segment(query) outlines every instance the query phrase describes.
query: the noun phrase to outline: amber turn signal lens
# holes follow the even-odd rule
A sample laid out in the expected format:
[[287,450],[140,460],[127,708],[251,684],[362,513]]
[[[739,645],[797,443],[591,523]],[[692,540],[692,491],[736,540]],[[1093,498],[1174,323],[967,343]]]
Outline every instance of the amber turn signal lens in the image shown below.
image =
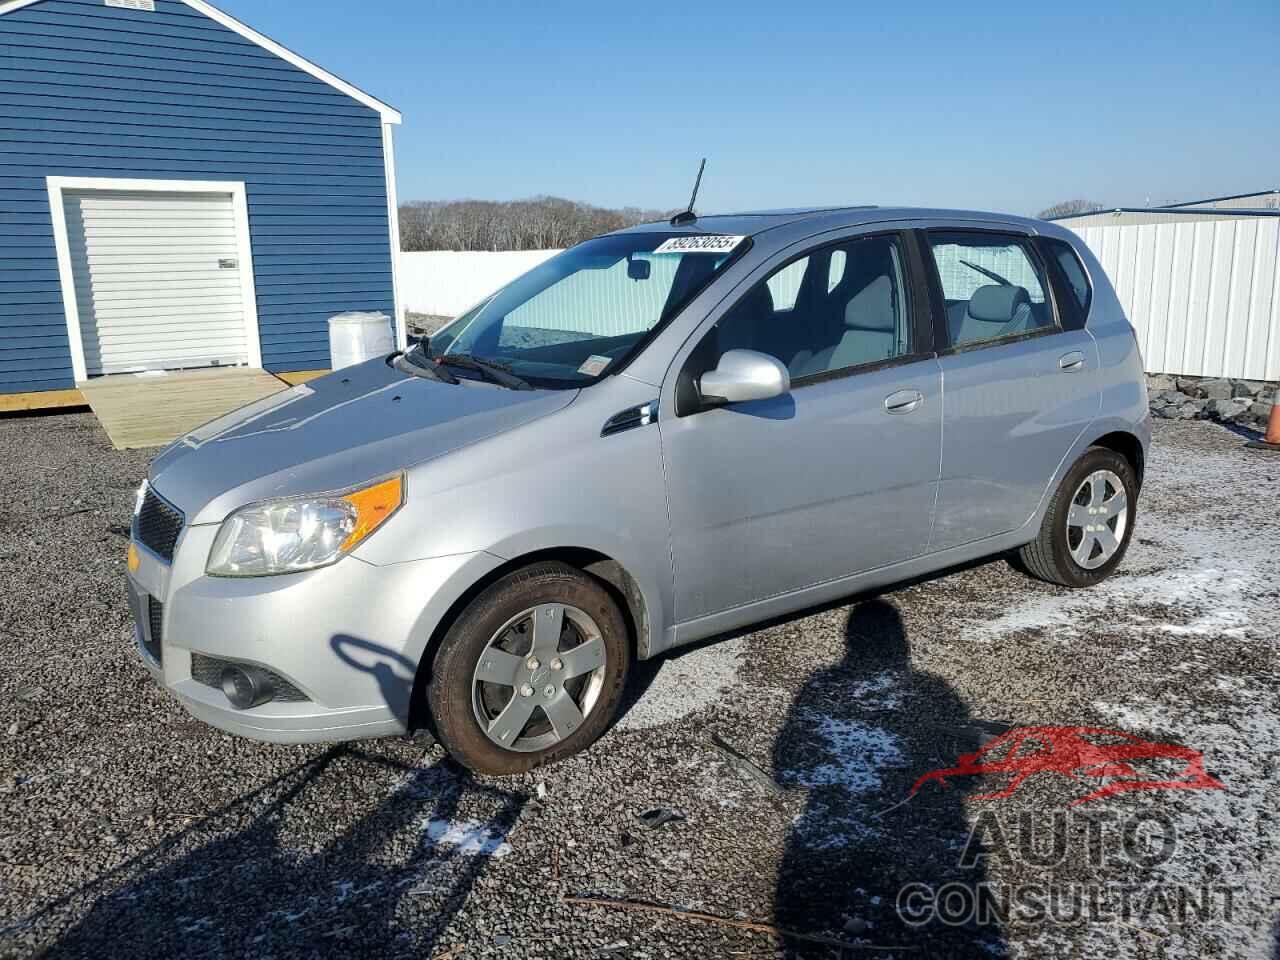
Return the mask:
[[357,513],[355,526],[340,548],[345,552],[353,548],[396,512],[403,503],[404,484],[402,476],[398,476],[341,497],[353,506]]
[[140,554],[135,544],[130,542],[127,553],[127,567],[130,573],[136,573],[140,566]]

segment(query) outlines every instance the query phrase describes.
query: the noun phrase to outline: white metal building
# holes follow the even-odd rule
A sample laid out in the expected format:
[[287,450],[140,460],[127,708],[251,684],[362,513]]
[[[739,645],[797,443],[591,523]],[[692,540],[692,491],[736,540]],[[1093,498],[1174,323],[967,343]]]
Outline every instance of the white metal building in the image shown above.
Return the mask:
[[[1196,376],[1217,376],[1256,380],[1280,380],[1280,209],[1204,207],[1198,202],[1173,208],[1129,209],[1061,218],[1055,221],[1076,231],[1097,255],[1137,331],[1148,372]],[[1269,194],[1247,195],[1265,200]]]

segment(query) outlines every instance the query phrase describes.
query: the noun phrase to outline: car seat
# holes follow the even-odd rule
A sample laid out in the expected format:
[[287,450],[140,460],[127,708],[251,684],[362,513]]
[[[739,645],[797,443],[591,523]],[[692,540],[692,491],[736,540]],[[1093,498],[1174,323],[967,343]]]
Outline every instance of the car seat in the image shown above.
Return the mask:
[[953,305],[964,309],[949,309],[948,318],[952,345],[988,340],[1027,331],[1033,319],[1029,292],[1021,286],[989,284],[976,289],[967,304]]

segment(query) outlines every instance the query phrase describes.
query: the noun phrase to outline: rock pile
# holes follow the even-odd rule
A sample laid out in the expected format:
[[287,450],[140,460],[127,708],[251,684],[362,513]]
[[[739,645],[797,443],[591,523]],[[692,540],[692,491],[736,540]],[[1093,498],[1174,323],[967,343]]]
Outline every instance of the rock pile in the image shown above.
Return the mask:
[[1170,419],[1207,419],[1233,423],[1254,429],[1265,429],[1278,390],[1277,384],[1235,379],[1175,377],[1166,375],[1148,375],[1147,382],[1151,410],[1154,416]]

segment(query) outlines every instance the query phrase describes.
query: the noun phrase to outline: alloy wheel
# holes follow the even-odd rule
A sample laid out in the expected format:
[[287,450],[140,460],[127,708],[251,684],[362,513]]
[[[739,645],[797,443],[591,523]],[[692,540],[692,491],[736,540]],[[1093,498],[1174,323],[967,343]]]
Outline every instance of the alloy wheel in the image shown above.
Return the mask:
[[1124,540],[1129,518],[1129,507],[1125,488],[1119,476],[1111,470],[1101,469],[1090,473],[1079,486],[1072,499],[1067,518],[1067,539],[1068,549],[1074,561],[1083,568],[1092,570],[1102,566],[1116,554]]
[[598,702],[605,677],[606,649],[599,625],[584,611],[568,604],[548,603],[529,608],[511,618],[492,636],[478,660],[473,676],[473,707],[477,721],[489,739],[504,749],[525,752],[544,750],[560,742],[579,729]]

